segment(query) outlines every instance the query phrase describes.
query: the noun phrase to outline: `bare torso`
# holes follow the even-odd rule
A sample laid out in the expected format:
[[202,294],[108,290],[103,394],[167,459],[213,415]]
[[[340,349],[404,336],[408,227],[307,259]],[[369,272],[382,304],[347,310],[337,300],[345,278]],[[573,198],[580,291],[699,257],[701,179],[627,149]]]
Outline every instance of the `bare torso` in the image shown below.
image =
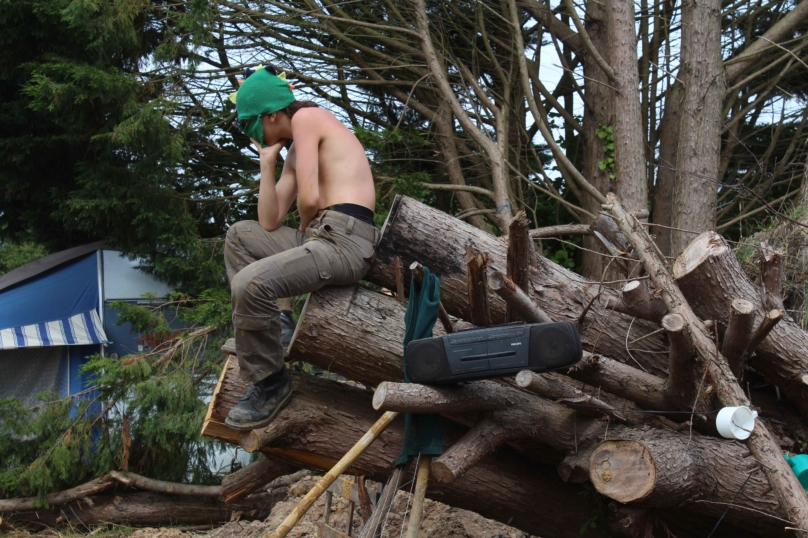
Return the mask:
[[[297,138],[296,129],[303,129],[302,125],[310,125],[314,122],[319,135],[318,165],[319,199],[319,210],[335,204],[353,203],[375,210],[375,188],[368,160],[364,148],[353,133],[329,111],[319,108],[304,108],[297,111],[291,122],[292,126],[293,140]],[[290,167],[295,171],[298,167],[298,154],[293,143],[288,152],[284,167]]]

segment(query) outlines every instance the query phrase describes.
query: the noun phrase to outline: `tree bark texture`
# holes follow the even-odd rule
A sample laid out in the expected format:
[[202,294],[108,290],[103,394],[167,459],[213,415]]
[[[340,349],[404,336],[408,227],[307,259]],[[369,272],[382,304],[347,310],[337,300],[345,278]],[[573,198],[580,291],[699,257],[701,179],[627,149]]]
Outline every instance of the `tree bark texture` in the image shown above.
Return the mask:
[[[682,83],[683,90],[682,100],[674,105],[679,107],[679,133],[675,185],[673,191],[672,227],[699,232],[703,232],[714,228],[716,211],[722,124],[722,104],[726,88],[721,51],[721,0],[685,0],[682,5],[681,65],[677,77]],[[671,254],[676,257],[693,238],[692,234],[678,230],[671,230]]]
[[222,481],[219,499],[227,504],[231,504],[258,490],[268,483],[277,478],[294,472],[297,468],[285,464],[279,460],[268,458],[262,458],[233,473],[226,475]]
[[285,499],[287,495],[286,491],[278,491],[253,495],[229,505],[217,499],[208,497],[183,497],[147,492],[92,496],[50,509],[42,509],[15,513],[15,522],[35,528],[51,527],[61,525],[83,528],[104,523],[141,526],[197,525],[212,524],[229,521],[232,515],[238,513],[242,519],[249,520],[266,518],[275,504]]
[[[466,320],[470,319],[467,291],[467,271],[464,260],[468,245],[473,245],[481,252],[487,253],[491,260],[489,267],[504,273],[506,269],[507,244],[504,240],[483,232],[442,212],[407,197],[396,197],[383,230],[383,236],[377,249],[375,262],[365,279],[389,289],[395,289],[395,277],[392,264],[393,256],[400,256],[406,267],[417,260],[441,279],[441,300],[449,313]],[[649,372],[659,375],[667,372],[667,362],[661,353],[666,351],[664,340],[660,335],[645,339],[627,349],[627,342],[654,331],[659,327],[652,323],[624,316],[606,307],[607,298],[619,298],[616,291],[604,288],[599,299],[593,304],[584,324],[578,329],[586,349],[631,364],[637,361]],[[530,295],[540,308],[556,321],[575,321],[598,292],[598,283],[587,280],[543,257],[537,257],[537,270],[531,272]],[[499,324],[505,321],[505,301],[491,293],[488,299],[493,324]]]
[[[713,232],[705,232],[692,242],[676,261],[673,268],[673,275],[692,308],[703,319],[714,319],[726,325],[730,312],[730,304],[733,299],[744,299],[753,303],[758,325],[767,312],[759,290],[746,276],[732,250],[721,236]],[[808,371],[808,334],[790,319],[783,319],[774,328],[767,338],[759,345],[749,364],[779,387],[800,409],[803,414],[808,414],[808,380],[805,376]]]
[[616,191],[629,211],[647,210],[648,193],[646,179],[645,139],[640,103],[634,4],[633,0],[614,0],[608,3],[607,18],[609,30],[609,53],[616,80],[612,81],[616,90],[613,94],[614,110],[619,111],[614,117],[614,128]]
[[[606,160],[608,154],[604,150],[606,141],[597,135],[598,131],[614,124],[612,91],[608,77],[589,54],[584,53],[583,58],[585,101],[582,128],[583,153],[584,157],[582,173],[602,194],[611,191],[610,169],[601,170],[599,163]],[[605,61],[609,63],[609,41],[605,22],[606,16],[606,5],[599,2],[586,2],[585,28],[592,43],[602,55]],[[585,235],[583,239],[585,249],[582,254],[583,276],[592,280],[599,280],[608,260],[598,254],[600,247],[597,238],[591,235]],[[588,195],[581,202],[583,208],[596,216],[601,210],[601,202]]]

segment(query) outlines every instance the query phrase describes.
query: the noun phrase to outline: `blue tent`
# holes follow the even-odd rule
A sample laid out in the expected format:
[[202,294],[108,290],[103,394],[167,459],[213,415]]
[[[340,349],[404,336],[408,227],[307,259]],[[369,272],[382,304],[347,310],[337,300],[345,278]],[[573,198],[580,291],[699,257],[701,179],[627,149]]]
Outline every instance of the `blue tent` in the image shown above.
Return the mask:
[[128,261],[115,251],[105,249],[101,242],[60,252],[40,259],[14,270],[0,278],[0,398],[15,397],[29,405],[34,403],[39,392],[55,391],[64,396],[77,394],[90,389],[91,382],[79,371],[89,355],[113,352],[123,354],[136,350],[137,335],[129,335],[128,328],[112,327],[112,331],[121,340],[114,345],[106,338],[112,324],[105,316],[117,321],[117,314],[104,306],[106,302],[113,300],[138,300],[145,292],[163,296],[169,292],[167,286],[138,270],[135,262]]

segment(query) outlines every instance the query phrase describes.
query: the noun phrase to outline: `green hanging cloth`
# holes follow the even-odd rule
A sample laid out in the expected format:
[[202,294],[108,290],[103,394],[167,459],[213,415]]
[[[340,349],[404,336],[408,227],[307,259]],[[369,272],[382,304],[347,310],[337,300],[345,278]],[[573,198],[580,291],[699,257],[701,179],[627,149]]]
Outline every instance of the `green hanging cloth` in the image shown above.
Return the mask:
[[[423,271],[423,281],[420,286],[415,279],[411,279],[410,294],[405,320],[405,329],[404,346],[405,350],[410,341],[431,337],[438,316],[440,300],[440,281],[424,266]],[[405,433],[402,451],[396,462],[396,466],[400,467],[406,464],[410,458],[419,454],[436,456],[442,454],[442,432],[439,415],[430,414],[414,414],[406,413],[405,418]],[[405,382],[411,382],[407,374],[405,364]]]

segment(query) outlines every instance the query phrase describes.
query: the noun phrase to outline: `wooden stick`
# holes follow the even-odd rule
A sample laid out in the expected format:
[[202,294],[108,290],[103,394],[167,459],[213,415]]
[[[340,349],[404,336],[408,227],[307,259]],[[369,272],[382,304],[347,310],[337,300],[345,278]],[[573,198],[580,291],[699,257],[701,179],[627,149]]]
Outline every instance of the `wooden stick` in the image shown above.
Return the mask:
[[755,315],[753,303],[744,299],[736,298],[731,301],[729,321],[724,336],[721,352],[726,357],[732,371],[739,380],[743,377],[743,360],[747,348],[753,334]]
[[467,284],[468,290],[469,308],[471,316],[471,322],[476,325],[484,327],[489,327],[492,323],[487,291],[487,272],[490,259],[486,253],[477,251],[471,243],[467,249],[465,260],[467,267]]
[[783,317],[784,315],[784,311],[775,309],[768,312],[755,331],[747,348],[745,354],[746,357],[750,356],[755,350],[769,334]]
[[263,535],[269,538],[283,538],[291,531],[314,503],[341,474],[371,445],[399,414],[395,412],[385,412],[368,431],[337,463],[309,492],[275,531]]
[[[439,304],[439,312],[438,316],[443,326],[446,333],[449,334],[455,332],[453,324],[441,301]],[[410,271],[412,272],[413,276],[418,283],[421,284],[423,280],[423,266],[418,262],[414,262],[410,266]]]
[[400,257],[396,256],[393,259],[393,264],[395,273],[396,287],[396,298],[401,302],[406,305],[407,301],[405,296],[404,287],[403,272],[403,268],[402,263]]
[[524,321],[540,323],[552,322],[552,320],[523,290],[516,286],[512,280],[502,273],[498,271],[492,271],[488,276],[488,287],[505,300],[508,305],[521,315]]
[[421,455],[417,470],[417,475],[414,494],[407,531],[404,538],[417,538],[420,529],[423,516],[425,497],[429,474],[429,470],[432,458],[429,456]]

